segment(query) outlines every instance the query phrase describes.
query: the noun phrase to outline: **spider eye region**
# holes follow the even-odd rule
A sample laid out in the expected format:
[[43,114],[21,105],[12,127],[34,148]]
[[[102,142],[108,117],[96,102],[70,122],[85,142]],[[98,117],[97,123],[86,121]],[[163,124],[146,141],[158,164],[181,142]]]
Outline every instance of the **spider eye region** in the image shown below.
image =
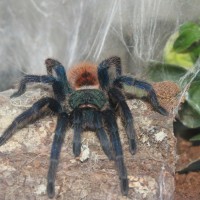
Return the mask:
[[103,108],[103,107],[107,102],[106,96],[105,96],[103,92],[97,89],[82,89],[84,90],[79,90],[72,92],[71,96],[70,94],[69,103],[70,107],[73,109],[80,107],[82,105],[92,105],[98,108],[99,109]]

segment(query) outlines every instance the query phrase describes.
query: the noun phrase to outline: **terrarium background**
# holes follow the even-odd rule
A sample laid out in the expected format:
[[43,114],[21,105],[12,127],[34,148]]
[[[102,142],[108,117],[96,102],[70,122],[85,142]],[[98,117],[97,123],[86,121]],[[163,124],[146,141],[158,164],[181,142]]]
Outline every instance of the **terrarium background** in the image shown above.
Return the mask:
[[50,0],[20,0],[16,1],[12,0],[1,0],[0,5],[0,58],[1,62],[0,73],[0,90],[2,91],[9,88],[25,73],[45,74],[44,62],[45,58],[50,57],[57,58],[68,68],[79,61],[86,60],[97,62],[112,55],[117,55],[122,58],[124,70],[134,73],[137,77],[142,76],[142,70],[150,60],[162,60],[162,50],[168,38],[177,28],[182,22],[190,20],[198,20],[200,7],[199,0],[114,0],[105,0],[97,1],[89,0],[85,1],[61,0],[56,1]]

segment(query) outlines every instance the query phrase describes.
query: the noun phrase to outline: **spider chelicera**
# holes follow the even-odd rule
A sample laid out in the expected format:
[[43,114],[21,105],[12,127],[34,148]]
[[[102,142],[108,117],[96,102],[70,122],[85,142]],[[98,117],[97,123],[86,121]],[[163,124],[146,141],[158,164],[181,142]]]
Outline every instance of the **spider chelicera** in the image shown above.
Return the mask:
[[133,86],[145,90],[151,104],[156,111],[163,115],[167,115],[167,111],[159,105],[155,92],[151,85],[146,82],[138,80],[126,75],[122,75],[121,62],[119,57],[114,56],[102,61],[98,66],[90,63],[82,63],[71,68],[66,75],[65,69],[59,61],[50,58],[46,59],[45,63],[48,75],[28,75],[24,76],[20,83],[18,91],[14,93],[10,98],[22,95],[26,90],[26,85],[31,82],[49,84],[53,86],[54,98],[48,97],[43,98],[34,103],[33,106],[18,116],[4,132],[0,139],[0,146],[7,142],[17,129],[22,128],[29,123],[40,117],[42,113],[49,109],[58,115],[56,128],[51,151],[49,169],[47,177],[47,191],[49,198],[53,198],[55,194],[55,178],[61,149],[64,139],[66,131],[69,127],[73,127],[74,132],[73,141],[73,152],[76,158],[81,152],[81,133],[87,129],[95,131],[104,152],[110,160],[114,160],[118,171],[122,195],[128,195],[129,187],[126,168],[124,162],[122,148],[119,135],[118,128],[116,121],[116,111],[120,110],[120,114],[123,122],[128,139],[131,154],[135,154],[136,148],[135,133],[132,114],[126,102],[125,92],[123,90],[124,85]]

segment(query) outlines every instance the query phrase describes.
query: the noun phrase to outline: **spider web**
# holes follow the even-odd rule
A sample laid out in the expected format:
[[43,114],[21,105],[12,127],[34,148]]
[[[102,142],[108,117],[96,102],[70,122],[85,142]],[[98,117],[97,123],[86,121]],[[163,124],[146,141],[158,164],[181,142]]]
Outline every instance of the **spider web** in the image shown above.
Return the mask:
[[[113,55],[117,55],[121,57],[124,71],[132,73],[135,77],[145,79],[143,71],[147,67],[150,61],[162,61],[163,49],[168,39],[178,28],[183,22],[197,19],[200,5],[197,0],[187,1],[189,0],[127,0],[112,0],[108,1],[104,0],[99,1],[89,0],[87,2],[83,0],[78,1],[68,0],[51,1],[44,0],[40,1],[34,0],[20,0],[16,3],[14,0],[6,1],[5,0],[0,3],[1,16],[0,21],[2,25],[0,31],[1,40],[0,45],[1,72],[2,90],[10,87],[10,83],[14,82],[24,74],[46,74],[43,62],[48,57],[52,57],[60,60],[67,69],[81,61],[89,60],[97,63],[106,58]],[[188,79],[188,85],[197,73],[199,64],[192,73],[191,79]]]
[[[14,0],[0,2],[1,12],[1,21],[2,27],[0,31],[1,38],[1,60],[4,66],[8,67],[10,66],[15,67],[25,73],[45,73],[43,66],[43,60],[47,57],[53,57],[61,60],[67,68],[79,61],[86,60],[91,60],[97,63],[102,59],[111,55],[120,55],[126,64],[126,70],[139,72],[139,68],[146,66],[144,65],[151,60],[157,60],[161,59],[160,51],[168,38],[183,21],[192,19],[198,16],[198,12],[197,0],[190,1],[170,0],[142,0],[138,1],[134,0],[113,0],[109,1],[103,0],[99,1],[89,0],[86,2],[83,0],[78,1],[68,0],[51,1],[44,0],[40,1],[32,0],[21,0],[16,3]],[[189,7],[186,13],[186,6]]]

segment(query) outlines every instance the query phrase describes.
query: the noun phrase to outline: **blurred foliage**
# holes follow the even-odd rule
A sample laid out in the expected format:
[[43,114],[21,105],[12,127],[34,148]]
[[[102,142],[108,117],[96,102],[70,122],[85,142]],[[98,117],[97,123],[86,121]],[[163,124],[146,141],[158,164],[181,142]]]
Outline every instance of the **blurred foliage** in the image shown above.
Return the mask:
[[[185,94],[185,102],[182,104],[177,116],[184,125],[189,128],[195,128],[200,127],[200,65],[200,60],[198,59],[200,55],[200,24],[195,23],[191,22],[187,22],[180,27],[178,31],[171,36],[167,42],[163,52],[164,63],[151,62],[148,70],[148,74],[149,78],[153,81],[159,81],[170,80],[176,82],[183,90],[188,86],[187,91]],[[200,140],[200,136],[195,139],[196,140]]]
[[164,49],[164,53],[163,58],[164,58],[164,62],[168,64],[172,64],[177,65],[183,67],[187,69],[193,67],[200,54],[200,25],[192,22],[187,22],[180,27],[179,30],[170,37]]
[[[171,36],[167,42],[163,52],[163,57],[164,63],[150,63],[148,74],[150,79],[154,81],[159,81],[170,80],[176,82],[182,90],[186,89],[185,100],[178,112],[177,117],[184,126],[187,127],[186,131],[188,135],[189,140],[193,143],[200,142],[200,131],[195,135],[191,134],[195,129],[200,130],[200,24],[195,23],[191,22],[187,22],[180,27],[178,31]],[[181,170],[177,172],[181,173],[187,173],[193,171],[200,171],[200,159],[191,162],[185,167]],[[177,134],[176,132],[175,135],[179,134],[179,135],[183,136],[185,131],[177,130]]]

